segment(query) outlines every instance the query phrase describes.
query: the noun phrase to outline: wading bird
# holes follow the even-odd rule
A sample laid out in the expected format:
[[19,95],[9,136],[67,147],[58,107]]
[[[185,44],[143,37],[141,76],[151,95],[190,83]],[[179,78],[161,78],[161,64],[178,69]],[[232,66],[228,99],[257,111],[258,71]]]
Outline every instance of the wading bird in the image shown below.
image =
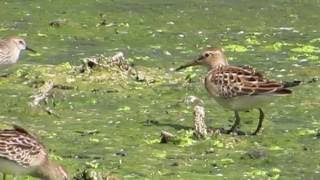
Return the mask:
[[44,146],[32,135],[22,128],[15,125],[13,129],[6,129],[0,131],[0,170],[3,174],[5,180],[6,174],[10,174],[14,175],[16,180],[16,176],[23,175],[29,175],[40,178],[44,180],[68,180],[68,176],[66,170],[61,166],[56,164],[48,159],[48,154]]
[[202,53],[199,58],[187,64],[183,65],[176,69],[176,71],[186,68],[190,66],[201,65],[207,66],[209,71],[205,78],[205,87],[210,95],[222,106],[227,109],[234,111],[235,117],[234,123],[227,133],[234,133],[240,125],[240,120],[239,111],[247,111],[255,108],[259,110],[260,115],[258,125],[256,129],[251,135],[255,135],[260,132],[264,118],[264,113],[261,107],[265,104],[271,102],[275,97],[288,95],[293,92],[287,88],[299,85],[301,81],[295,81],[288,83],[277,82],[269,80],[253,68],[248,66],[238,67],[229,65],[222,49],[216,48],[210,48]]
[[27,46],[25,40],[19,37],[11,37],[9,38],[4,40],[0,40],[0,66],[6,65],[10,65],[15,63],[18,61],[21,50],[28,50],[34,53],[36,53],[37,52]]

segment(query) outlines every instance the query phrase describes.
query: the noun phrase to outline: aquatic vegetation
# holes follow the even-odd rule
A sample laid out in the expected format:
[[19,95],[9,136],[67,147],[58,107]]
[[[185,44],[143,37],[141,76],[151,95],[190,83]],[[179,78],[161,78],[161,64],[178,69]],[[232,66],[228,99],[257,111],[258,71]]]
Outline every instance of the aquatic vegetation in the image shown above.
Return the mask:
[[[298,2],[274,1],[263,2],[251,1],[244,3],[240,1],[189,1],[175,0],[171,2],[143,0],[133,2],[126,0],[116,2],[108,0],[92,1],[76,0],[38,1],[0,1],[2,21],[0,25],[1,36],[18,35],[25,38],[38,54],[22,53],[20,63],[2,71],[9,73],[8,77],[0,77],[0,127],[15,123],[32,129],[49,149],[50,157],[67,167],[68,171],[79,179],[86,179],[90,173],[102,178],[110,173],[121,179],[133,178],[138,179],[271,179],[317,179],[320,173],[319,154],[319,84],[313,83],[296,88],[293,95],[266,106],[267,115],[263,135],[255,137],[220,135],[216,134],[201,140],[194,138],[192,127],[193,123],[192,107],[185,106],[184,99],[191,94],[203,99],[206,115],[206,123],[208,127],[228,129],[233,117],[210,99],[204,89],[202,80],[205,75],[205,69],[193,68],[177,73],[171,70],[185,62],[197,58],[199,51],[211,46],[223,46],[229,57],[229,63],[237,65],[250,65],[265,72],[266,76],[280,81],[293,80],[308,80],[319,76],[319,41],[318,4],[312,1]],[[138,74],[129,75],[116,65],[107,68],[97,67],[81,73],[79,69],[95,58],[106,60],[118,52],[123,52],[125,59]],[[41,102],[39,107],[33,108],[27,104],[33,101],[32,96],[37,95],[42,86],[49,82],[60,86],[51,90],[47,102]],[[256,123],[255,118],[256,112],[242,114],[244,130],[252,129]],[[162,129],[177,136],[176,142],[161,145],[159,136]]]
[[256,169],[253,168],[252,171],[247,172],[243,173],[245,174],[245,177],[254,178],[264,178],[262,177],[274,180],[279,179],[281,174],[281,170],[277,168],[273,168],[269,171],[262,170]]
[[273,51],[279,51],[283,49],[283,47],[292,45],[285,42],[275,42],[274,44],[265,46],[265,48]]
[[298,44],[299,47],[298,47],[291,49],[291,51],[301,53],[313,53],[319,51],[319,48],[315,47],[316,46],[308,45]]
[[223,47],[228,51],[241,52],[245,52],[249,50],[245,47],[240,45],[228,45]]

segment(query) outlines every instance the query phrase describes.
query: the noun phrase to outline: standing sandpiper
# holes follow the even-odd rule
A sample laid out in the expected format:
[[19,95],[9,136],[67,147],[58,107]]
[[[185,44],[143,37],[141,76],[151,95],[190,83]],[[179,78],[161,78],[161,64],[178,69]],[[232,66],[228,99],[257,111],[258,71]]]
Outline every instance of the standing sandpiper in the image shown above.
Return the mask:
[[2,40],[0,42],[0,66],[6,65],[10,65],[15,63],[18,61],[21,49],[22,50],[28,50],[35,53],[37,52],[27,46],[25,40],[19,37],[12,37],[4,40]]
[[32,135],[22,128],[14,125],[14,129],[6,129],[0,131],[0,172],[4,173],[4,180],[5,178],[5,174],[13,174],[14,176],[23,175],[29,175],[40,178],[46,180],[68,180],[68,176],[66,171],[63,167],[52,162],[48,158],[48,154],[44,146]]
[[176,69],[177,71],[190,66],[199,65],[204,65],[208,67],[209,71],[205,79],[205,86],[209,94],[223,107],[234,111],[236,119],[230,130],[226,133],[233,133],[240,125],[240,120],[239,111],[247,111],[254,108],[258,109],[260,114],[258,126],[252,135],[256,135],[261,129],[264,116],[261,106],[268,103],[274,99],[273,97],[284,96],[291,94],[293,92],[288,87],[298,86],[301,82],[297,81],[289,83],[276,82],[267,79],[253,68],[248,66],[238,67],[229,65],[227,60],[224,55],[223,50],[218,48],[210,48],[202,53],[199,58]]

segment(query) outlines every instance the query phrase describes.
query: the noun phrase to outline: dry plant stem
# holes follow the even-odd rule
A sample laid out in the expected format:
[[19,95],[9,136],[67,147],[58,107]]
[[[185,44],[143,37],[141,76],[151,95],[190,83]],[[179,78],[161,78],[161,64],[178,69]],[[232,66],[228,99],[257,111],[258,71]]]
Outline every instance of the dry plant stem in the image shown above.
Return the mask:
[[208,134],[208,131],[207,126],[205,122],[205,113],[204,102],[199,98],[195,96],[188,96],[185,100],[186,104],[193,107],[193,121],[194,135],[198,138],[206,138]]
[[204,138],[207,137],[207,125],[205,123],[205,110],[203,106],[201,105],[195,105],[193,111],[194,109],[193,116],[194,114],[193,124],[195,132],[196,137],[200,138]]

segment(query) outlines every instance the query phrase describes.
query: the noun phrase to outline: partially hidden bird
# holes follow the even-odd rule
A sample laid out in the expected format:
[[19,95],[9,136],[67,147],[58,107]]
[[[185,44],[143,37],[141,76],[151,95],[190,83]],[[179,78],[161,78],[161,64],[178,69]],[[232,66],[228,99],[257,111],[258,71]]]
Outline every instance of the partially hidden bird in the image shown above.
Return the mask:
[[28,175],[46,180],[69,180],[68,175],[66,170],[62,166],[57,164],[53,162],[49,159],[47,151],[45,147],[35,136],[31,134],[21,127],[14,125],[12,129],[8,129],[0,130],[0,170],[3,174],[4,180],[7,174],[11,174],[15,176],[16,180],[17,176]]
[[27,45],[24,39],[20,37],[12,37],[2,40],[0,40],[0,66],[9,65],[16,63],[19,59],[20,53],[22,50],[26,50],[36,53],[36,51],[27,46]]

